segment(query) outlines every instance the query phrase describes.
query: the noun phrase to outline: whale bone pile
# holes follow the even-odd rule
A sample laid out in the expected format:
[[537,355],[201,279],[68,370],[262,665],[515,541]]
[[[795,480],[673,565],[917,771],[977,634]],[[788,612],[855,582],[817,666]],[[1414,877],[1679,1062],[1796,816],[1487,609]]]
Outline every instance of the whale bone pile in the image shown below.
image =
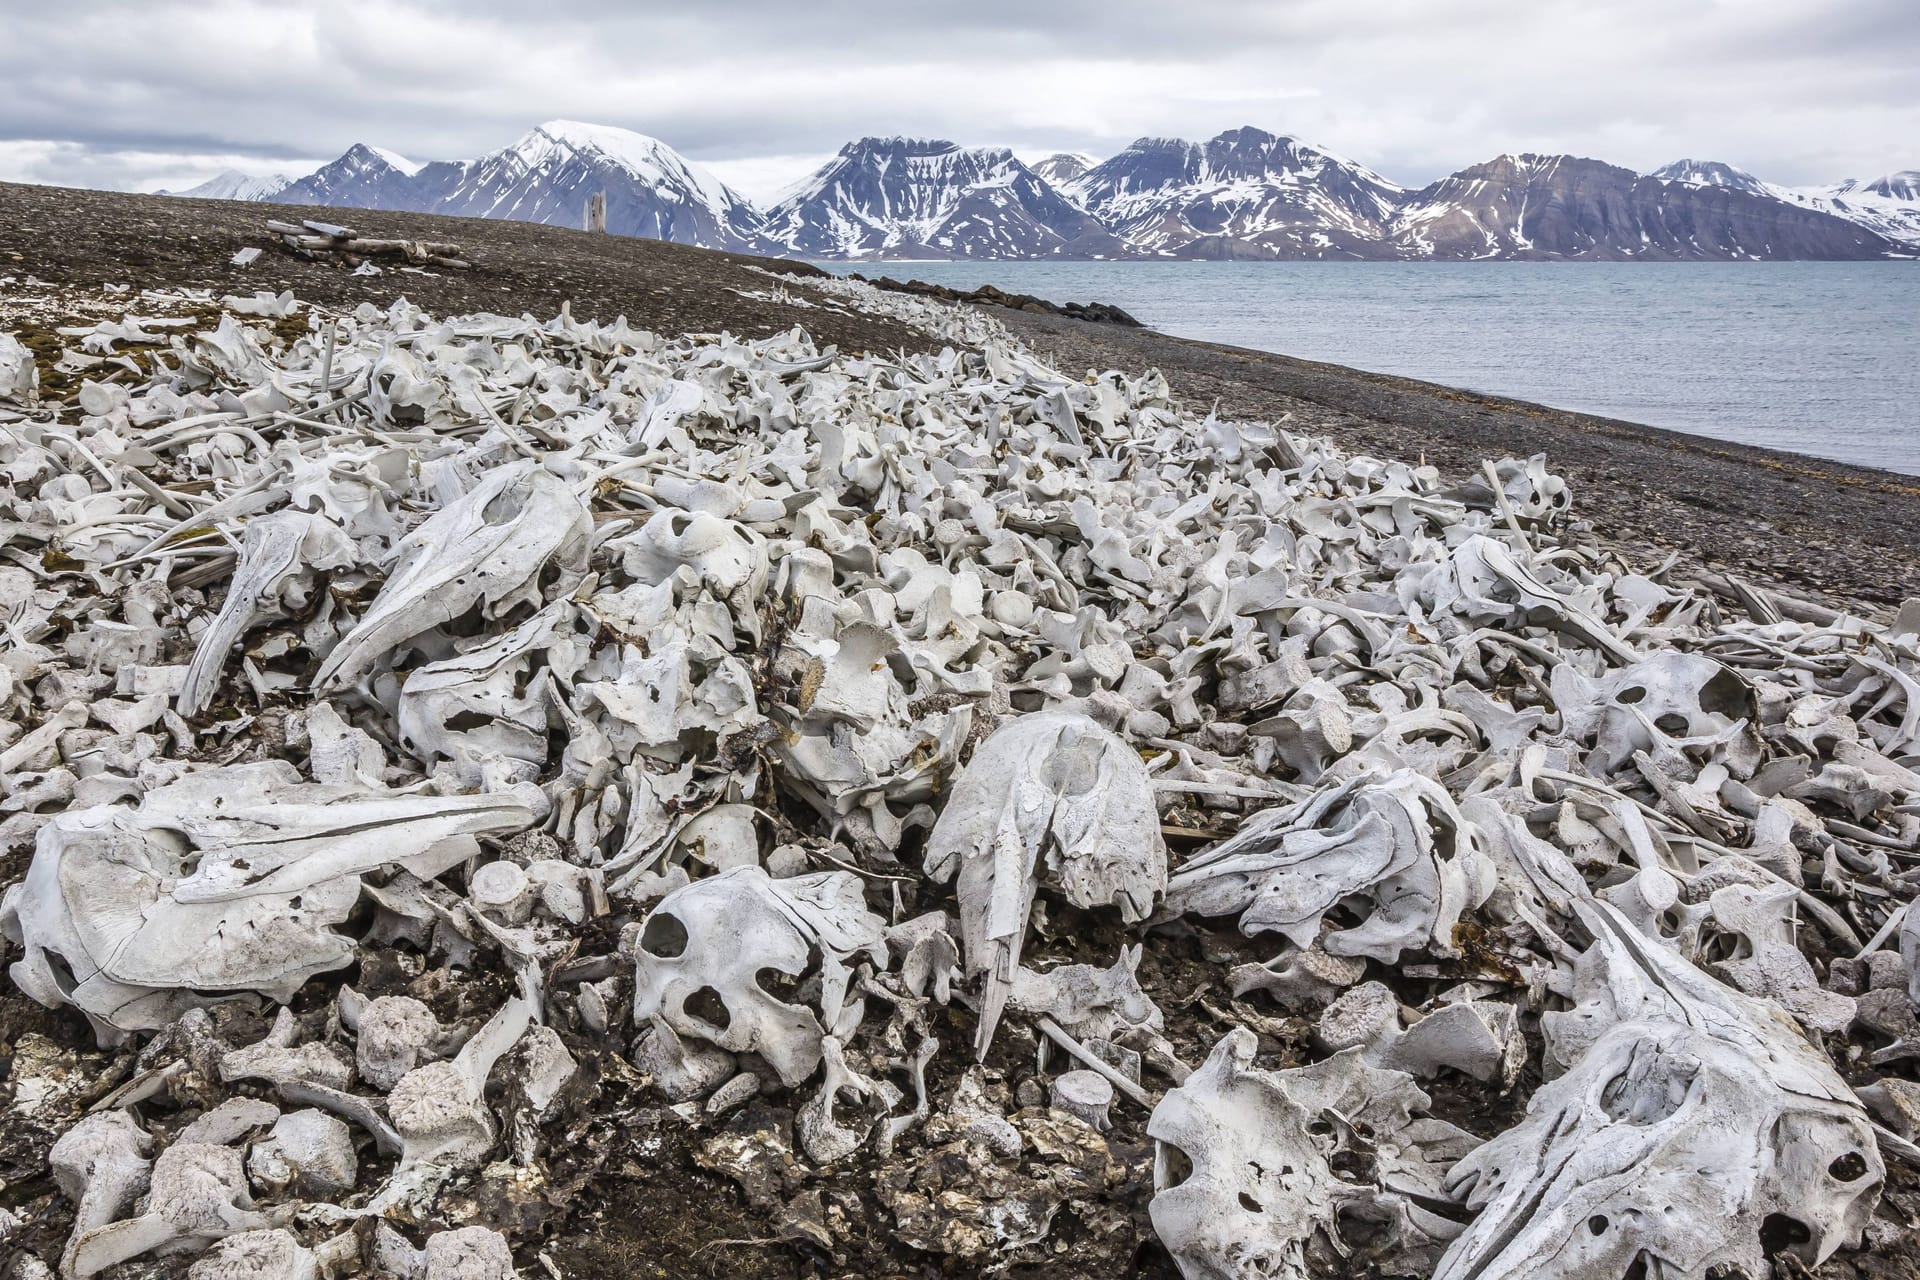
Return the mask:
[[802,1252],[858,1269],[934,1252],[990,1267],[1049,1257],[1063,1214],[1083,1223],[1085,1269],[1131,1258],[1148,1230],[1189,1280],[1321,1275],[1750,1277],[1906,1237],[1875,1209],[1915,1147],[1920,975],[1920,603],[1883,622],[1744,590],[1745,610],[1584,541],[1569,488],[1541,459],[1500,460],[1463,484],[1268,425],[1189,415],[1157,374],[1064,376],[981,313],[835,281],[822,290],[919,327],[939,350],[885,356],[820,350],[799,330],[752,341],[524,316],[430,317],[404,302],[269,327],[297,304],[234,305],[216,328],[149,334],[132,318],[80,334],[91,376],[70,400],[41,400],[26,349],[0,338],[0,855],[24,870],[0,906],[17,991],[84,1016],[92,1043],[34,1037],[13,1059],[14,1112],[45,1138],[47,1261],[88,1276],[148,1254],[193,1257],[193,1275],[506,1275],[543,1242],[526,1216],[471,1221],[497,1181],[536,1182],[635,1121],[595,1122],[609,1080],[630,1081]]

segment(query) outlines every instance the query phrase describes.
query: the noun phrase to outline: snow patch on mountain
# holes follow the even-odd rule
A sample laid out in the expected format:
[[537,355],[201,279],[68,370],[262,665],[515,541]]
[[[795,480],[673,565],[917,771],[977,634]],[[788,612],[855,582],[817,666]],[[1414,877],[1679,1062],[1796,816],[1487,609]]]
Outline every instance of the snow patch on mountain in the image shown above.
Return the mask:
[[1769,185],[1769,191],[1774,197],[1847,219],[1873,231],[1911,251],[1920,251],[1920,171],[1907,170],[1890,173],[1869,181],[1849,179],[1827,187],[1792,188]]
[[163,191],[156,193],[188,198],[247,201],[270,201],[293,183],[295,179],[283,174],[250,175],[237,170],[229,169],[200,184],[179,192]]
[[1796,205],[1801,208],[1845,219],[1903,245],[1920,250],[1920,171],[1900,171],[1866,182],[1851,179],[1829,186],[1790,187],[1764,181],[1741,169],[1719,162],[1682,160],[1653,171],[1653,177],[1695,185],[1725,187]]
[[1099,163],[1098,158],[1086,152],[1057,152],[1032,162],[1030,166],[1037,175],[1057,189],[1062,189],[1082,177]]
[[410,177],[416,175],[423,166],[421,163],[412,161],[394,151],[366,143],[366,149],[397,171]]

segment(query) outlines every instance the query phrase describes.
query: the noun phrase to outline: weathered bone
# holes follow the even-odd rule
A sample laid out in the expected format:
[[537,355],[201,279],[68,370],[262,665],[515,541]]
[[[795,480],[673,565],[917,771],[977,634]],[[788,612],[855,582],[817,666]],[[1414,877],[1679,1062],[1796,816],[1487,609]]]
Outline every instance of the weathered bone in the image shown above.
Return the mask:
[[1114,1086],[1102,1074],[1086,1069],[1076,1069],[1057,1076],[1052,1085],[1052,1104],[1056,1108],[1077,1116],[1102,1133],[1110,1127],[1108,1112],[1114,1096]]
[[956,784],[927,842],[926,873],[937,882],[957,876],[967,971],[983,983],[976,1055],[984,1059],[1017,970],[1033,899],[1043,880],[1080,908],[1115,904],[1129,923],[1148,917],[1166,885],[1166,852],[1145,769],[1124,743],[1083,715],[1046,713],[1021,718],[984,742]]
[[[1343,1254],[1342,1220],[1363,1221],[1402,1250],[1429,1251],[1458,1232],[1458,1225],[1426,1207],[1445,1200],[1438,1183],[1447,1163],[1474,1145],[1474,1139],[1448,1124],[1419,1116],[1429,1101],[1406,1074],[1367,1066],[1356,1048],[1311,1066],[1275,1073],[1253,1067],[1254,1036],[1236,1028],[1218,1043],[1205,1063],[1156,1107],[1147,1129],[1155,1144],[1155,1195],[1149,1207],[1155,1230],[1188,1278],[1212,1280],[1305,1280],[1311,1263],[1330,1266]],[[1337,1155],[1361,1151],[1372,1157],[1372,1185],[1343,1179],[1332,1161]]]
[[1763,1275],[1768,1250],[1783,1247],[1811,1267],[1858,1238],[1873,1210],[1884,1174],[1873,1131],[1857,1098],[1782,1013],[1711,980],[1662,942],[1647,939],[1615,907],[1586,895],[1570,865],[1556,854],[1533,868],[1535,875],[1571,889],[1571,908],[1595,941],[1578,964],[1575,1009],[1545,1018],[1549,1066],[1566,1072],[1534,1094],[1526,1119],[1454,1167],[1448,1185],[1480,1214],[1442,1260],[1435,1280],[1480,1280],[1537,1275],[1542,1265],[1576,1280],[1612,1280],[1643,1256],[1667,1274],[1701,1277],[1723,1266]]
[[214,1243],[208,1253],[192,1265],[187,1272],[188,1280],[321,1280],[320,1260],[285,1228],[267,1228],[228,1236]]
[[150,1252],[196,1252],[229,1235],[281,1226],[274,1215],[255,1211],[246,1184],[241,1152],[231,1147],[176,1142],[155,1159],[145,1210],[140,1216],[118,1220],[76,1236],[70,1250],[70,1273],[77,1277],[92,1276],[116,1264]]
[[390,1091],[387,1112],[404,1145],[391,1180],[370,1207],[377,1209],[427,1196],[445,1177],[481,1161],[497,1139],[496,1121],[484,1101],[485,1085],[495,1063],[519,1040],[531,1023],[531,1008],[524,1000],[512,998],[450,1060],[430,1062],[407,1073]]
[[[1320,791],[1305,802],[1263,812],[1233,837],[1193,858],[1168,882],[1167,912],[1214,916],[1237,914],[1243,934],[1277,931],[1301,949],[1318,944],[1332,956],[1363,956],[1391,962],[1411,948],[1453,954],[1453,930],[1465,912],[1484,902],[1494,888],[1494,867],[1482,849],[1478,828],[1463,817],[1443,788],[1408,770],[1381,777],[1361,775]],[[1336,905],[1361,895],[1371,900],[1373,909],[1359,925],[1321,934],[1323,919]]]
[[[568,593],[584,577],[591,517],[566,484],[550,472],[529,462],[497,468],[465,495],[423,523],[395,547],[393,572],[357,626],[329,653],[316,678],[316,688],[358,679],[390,652],[477,606],[489,620],[503,618],[518,604],[544,605],[549,594]],[[550,585],[541,580],[550,569],[555,579]]]
[[194,716],[206,708],[212,700],[233,646],[253,627],[305,602],[294,598],[314,571],[348,568],[357,559],[353,544],[337,526],[323,517],[296,510],[286,510],[256,518],[248,524],[242,538],[239,560],[222,607],[201,635],[176,701],[181,715]]
[[1728,741],[1752,720],[1752,694],[1737,674],[1710,658],[1671,652],[1637,662],[1598,681],[1588,680],[1566,663],[1553,669],[1554,702],[1561,709],[1563,730],[1580,741],[1593,743],[1601,770],[1612,774],[1628,763],[1636,751],[1680,750],[1692,745]]
[[[1858,1232],[1886,1155],[1913,1160],[1916,1105],[1893,1074],[1868,1089],[1877,1134],[1791,1019],[1864,1071],[1920,1056],[1920,1020],[1889,938],[1920,958],[1910,851],[1920,844],[1920,603],[1883,625],[1736,580],[1711,580],[1736,609],[1561,522],[1569,492],[1540,459],[1496,461],[1466,485],[1265,425],[1194,419],[1158,375],[1067,377],[1018,344],[989,313],[821,279],[767,288],[783,306],[857,305],[939,335],[944,354],[837,356],[792,333],[661,337],[624,326],[359,307],[292,341],[244,318],[288,313],[291,296],[237,298],[218,328],[131,315],[73,329],[66,390],[31,386],[42,352],[0,346],[0,854],[50,845],[0,914],[24,945],[17,984],[93,1015],[105,1040],[159,1030],[97,1106],[137,1108],[182,1151],[253,1141],[265,1184],[289,1182],[267,1097],[346,1121],[401,1167],[371,1199],[303,1206],[302,1228],[393,1211],[415,1221],[526,1207],[570,1079],[570,1038],[639,1035],[634,1061],[692,1124],[746,1125],[769,1087],[812,1080],[800,1145],[822,1160],[867,1152],[894,1238],[990,1269],[1032,1261],[1070,1203],[1087,1249],[1120,1248],[1131,1149],[1046,1110],[1041,1079],[973,1072],[939,1114],[927,1100],[963,954],[985,1047],[1006,1005],[1031,1023],[1043,1073],[1059,1052],[1147,1107],[1159,1075],[1205,1136],[1239,1090],[1286,1123],[1239,1123],[1194,1155],[1220,1193],[1167,1187],[1167,1245],[1193,1275],[1311,1267],[1425,1277],[1460,1223],[1449,1185],[1485,1207],[1446,1267],[1487,1276],[1760,1269],[1762,1244],[1795,1244],[1804,1264]],[[1513,1081],[1525,1030],[1542,1052],[1536,1114],[1442,1177],[1472,1141],[1422,1116],[1403,1069]],[[622,968],[590,924],[687,893],[691,984],[627,1027]],[[326,1002],[308,979],[358,953],[366,973],[460,1008],[501,971],[525,994],[468,1045],[410,1000]],[[1198,1011],[1327,1058],[1295,1072],[1188,1072],[1161,1031],[1184,1041]],[[100,1059],[22,1035],[11,1077],[34,1125],[68,1126]],[[197,1269],[354,1271],[366,1225],[319,1243],[245,1231]],[[208,1232],[114,1204],[103,1243],[199,1246],[250,1212],[210,1173]],[[264,1040],[229,1048],[202,1002],[253,993],[292,1000]],[[832,1253],[834,1208],[806,1186],[772,1230]],[[375,1224],[373,1266],[415,1280],[458,1238],[415,1251]],[[724,1010],[773,1030],[732,1051],[676,1013]],[[1316,1037],[1206,988],[1269,991],[1291,1015],[1324,1013]],[[929,898],[933,875],[960,879],[960,946]],[[1110,906],[1144,933],[1118,944],[1072,909]],[[1307,1189],[1265,1201],[1240,1148]],[[1189,852],[1162,911],[1163,830]],[[1227,922],[1288,939],[1266,966]],[[467,1263],[501,1280],[511,1256],[492,1236]],[[298,667],[312,653],[336,702],[317,701]],[[925,872],[899,859],[927,833]]]
[[[632,948],[636,964],[634,1017],[668,1027],[675,1036],[703,1041],[733,1053],[753,1052],[762,1055],[789,1088],[804,1082],[820,1065],[823,1037],[848,1035],[860,1023],[864,1002],[849,995],[852,962],[864,958],[880,969],[887,961],[883,921],[865,909],[858,880],[847,872],[827,872],[776,880],[756,865],[732,868],[669,894],[648,916]],[[768,991],[761,976],[771,970],[796,989],[815,978],[820,992],[802,1003]]]
[[87,1116],[62,1135],[50,1149],[49,1164],[62,1193],[75,1205],[74,1223],[61,1265],[62,1273],[72,1272],[75,1249],[82,1237],[123,1217],[147,1190],[152,1168],[150,1159],[151,1139],[125,1112],[116,1110]]
[[531,813],[511,798],[490,796],[374,798],[303,786],[287,765],[259,764],[204,771],[146,793],[137,810],[105,806],[61,814],[42,829],[27,878],[0,903],[0,929],[27,949],[11,974],[22,989],[46,1005],[74,1004],[86,1013],[102,1036],[165,1026],[206,992],[259,991],[285,1004],[310,976],[352,963],[353,943],[330,928],[346,918],[361,893],[361,875],[391,862],[429,877],[466,856],[475,833],[513,830],[531,821]]
[[247,1172],[256,1186],[273,1193],[296,1192],[304,1198],[330,1199],[344,1194],[356,1185],[358,1162],[346,1124],[322,1111],[309,1109],[281,1115],[265,1138],[252,1146],[247,1157]]

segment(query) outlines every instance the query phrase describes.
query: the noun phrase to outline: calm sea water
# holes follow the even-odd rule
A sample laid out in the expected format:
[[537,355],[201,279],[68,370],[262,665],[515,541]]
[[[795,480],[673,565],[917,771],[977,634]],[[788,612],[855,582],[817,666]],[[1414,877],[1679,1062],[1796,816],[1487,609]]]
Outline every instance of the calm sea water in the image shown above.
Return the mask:
[[1010,263],[918,262],[829,267],[972,288],[985,283],[1058,301],[1109,301],[1163,332],[1399,375],[1721,438],[1920,475],[1920,262],[1832,263]]

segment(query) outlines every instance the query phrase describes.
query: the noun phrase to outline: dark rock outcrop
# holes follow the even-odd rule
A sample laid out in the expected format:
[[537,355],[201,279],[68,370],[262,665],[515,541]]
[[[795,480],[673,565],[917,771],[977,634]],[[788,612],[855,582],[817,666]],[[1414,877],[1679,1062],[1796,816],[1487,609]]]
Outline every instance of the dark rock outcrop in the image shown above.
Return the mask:
[[1035,314],[1052,315],[1135,328],[1144,327],[1141,322],[1119,307],[1099,302],[1077,303],[1056,303],[1030,295],[1006,292],[988,284],[969,292],[918,280],[901,281],[885,276],[870,278],[859,273],[851,273],[852,278],[866,281],[881,289],[933,298],[948,302],[998,306]]

